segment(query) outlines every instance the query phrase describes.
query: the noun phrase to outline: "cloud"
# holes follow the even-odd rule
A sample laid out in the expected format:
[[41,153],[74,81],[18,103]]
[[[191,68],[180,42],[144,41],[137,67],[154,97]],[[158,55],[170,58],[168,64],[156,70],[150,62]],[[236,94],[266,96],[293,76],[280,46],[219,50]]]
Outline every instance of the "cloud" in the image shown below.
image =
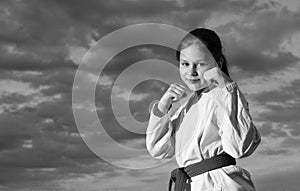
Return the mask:
[[279,149],[281,150],[266,150],[261,152],[262,154],[271,155],[279,155],[288,154],[287,150]]
[[291,53],[279,52],[276,56],[268,55],[263,53],[263,50],[258,49],[248,49],[243,46],[239,47],[236,47],[240,50],[237,53],[236,50],[234,55],[231,55],[232,57],[231,61],[232,65],[237,66],[237,67],[242,69],[244,73],[247,73],[253,75],[265,75],[272,74],[272,72],[280,70],[288,67],[294,65],[300,61],[300,59],[292,54]]
[[[62,184],[65,188],[70,189],[75,191],[88,190],[94,191],[95,190],[99,190],[100,187],[103,190],[124,190],[128,191],[137,190],[143,190],[147,191],[154,190],[161,190],[162,187],[167,189],[170,169],[176,168],[175,160],[162,166],[156,168],[136,170],[126,169],[117,169],[118,176],[110,177],[102,177],[102,180],[96,176],[92,176],[88,175],[84,177],[73,179],[64,180]],[[144,186],[149,184],[148,181],[150,180],[156,181],[154,185],[151,181],[151,186]]]
[[[272,91],[266,93],[262,93],[254,96],[257,101],[269,110],[260,114],[260,119],[264,121],[270,122],[277,123],[281,124],[280,129],[287,130],[291,135],[298,136],[299,134],[299,124],[300,122],[297,116],[300,110],[300,100],[298,99],[299,91],[299,84],[300,80],[295,80],[288,86],[281,88],[280,90]],[[265,128],[268,129],[270,128]]]
[[[40,73],[32,72],[3,72],[2,77],[12,79],[7,81],[4,80],[0,81],[6,84],[10,84],[9,88],[3,86],[6,93],[2,94],[1,101],[6,104],[14,104],[15,110],[7,110],[0,115],[1,127],[1,153],[0,166],[2,174],[0,180],[1,184],[13,189],[18,190],[22,184],[32,190],[37,190],[51,188],[61,188],[56,180],[63,178],[78,177],[86,173],[91,174],[101,171],[113,172],[113,168],[107,167],[105,163],[91,152],[82,140],[75,125],[70,100],[73,71],[66,70],[57,72],[52,71]],[[36,95],[39,95],[38,102],[33,105],[28,104],[35,100]],[[44,86],[47,83],[47,88],[39,88]],[[56,98],[57,94],[63,95]]]
[[296,170],[298,171],[291,171],[293,172],[287,171],[279,171],[270,175],[257,178],[256,179],[256,189],[259,190],[284,190],[297,191],[298,189],[298,185],[297,187],[299,180],[296,178],[298,177],[300,173],[299,169]]
[[247,12],[231,22],[217,28],[219,31],[230,31],[225,33],[223,39],[224,39],[225,49],[230,61],[231,66],[239,67],[242,71],[243,75],[255,76],[258,75],[267,75],[271,73],[288,67],[294,65],[299,62],[299,57],[292,52],[288,51],[289,50],[284,51],[279,48],[283,42],[293,36],[298,34],[299,30],[299,23],[300,21],[297,13],[291,12],[279,4],[272,2],[254,6],[253,10]]
[[[49,188],[54,186],[58,179],[74,177],[79,177],[85,174],[92,174],[100,172],[98,171],[113,173],[113,167],[109,166],[91,152],[84,143],[79,135],[75,126],[70,126],[68,118],[73,116],[67,114],[63,107],[57,108],[61,104],[56,105],[53,102],[53,107],[49,107],[42,109],[38,109],[34,111],[30,111],[22,110],[17,113],[10,113],[2,114],[0,119],[1,123],[1,153],[0,166],[2,174],[0,180],[1,184],[11,187],[19,187],[16,185],[26,185],[33,189],[39,189],[39,187],[48,187],[45,181],[50,183]],[[45,119],[46,116],[54,120]]]
[[262,125],[258,126],[260,134],[265,137],[270,136],[276,138],[284,137],[288,137],[288,133],[285,131],[284,130],[285,128],[281,125],[276,123],[268,122],[264,122]]

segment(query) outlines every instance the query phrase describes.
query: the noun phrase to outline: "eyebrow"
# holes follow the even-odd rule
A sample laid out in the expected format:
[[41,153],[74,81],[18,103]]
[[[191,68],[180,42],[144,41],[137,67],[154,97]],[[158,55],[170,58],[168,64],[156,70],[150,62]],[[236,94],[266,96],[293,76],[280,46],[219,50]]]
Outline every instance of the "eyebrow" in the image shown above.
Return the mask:
[[[195,61],[196,63],[201,61],[205,61],[203,59],[199,59]],[[188,61],[184,59],[180,59],[180,61],[183,61],[188,62]]]

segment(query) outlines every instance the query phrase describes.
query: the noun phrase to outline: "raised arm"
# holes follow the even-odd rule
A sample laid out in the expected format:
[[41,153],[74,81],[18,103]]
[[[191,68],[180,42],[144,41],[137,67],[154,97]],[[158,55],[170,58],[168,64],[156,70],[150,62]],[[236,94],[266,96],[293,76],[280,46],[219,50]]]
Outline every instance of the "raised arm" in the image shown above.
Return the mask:
[[229,154],[233,157],[238,158],[246,157],[253,153],[261,141],[261,137],[257,129],[253,123],[252,118],[249,112],[249,108],[247,100],[238,87],[236,83],[231,80],[227,75],[222,72],[219,68],[215,67],[207,71],[204,76],[208,81],[212,82],[212,95],[217,104],[216,114],[217,118],[217,122],[220,129],[219,133],[221,137],[223,149]]
[[218,105],[216,112],[217,116],[217,122],[220,129],[219,133],[221,137],[222,143],[223,148],[227,153],[236,158],[240,158],[248,156],[253,153],[258,146],[261,140],[261,137],[257,129],[253,123],[252,118],[249,112],[249,108],[248,103],[245,97],[242,93],[237,86],[235,82],[231,82],[221,89],[219,88],[215,90],[213,95]]
[[169,113],[164,114],[159,111],[158,106],[158,102],[153,105],[151,112],[149,121],[146,133],[146,145],[147,149],[151,155],[152,156],[157,159],[170,158],[174,156],[175,148],[175,129],[179,124],[182,119],[183,115],[182,111],[178,111],[171,117]]
[[184,93],[184,86],[177,84],[172,84],[165,93],[162,97],[159,102],[155,103],[152,108],[148,125],[146,133],[146,145],[147,149],[152,156],[157,159],[168,158],[174,156],[175,148],[175,129],[179,124],[182,119],[182,113],[180,107],[177,111],[173,116],[168,112],[173,102],[178,101],[183,97]]

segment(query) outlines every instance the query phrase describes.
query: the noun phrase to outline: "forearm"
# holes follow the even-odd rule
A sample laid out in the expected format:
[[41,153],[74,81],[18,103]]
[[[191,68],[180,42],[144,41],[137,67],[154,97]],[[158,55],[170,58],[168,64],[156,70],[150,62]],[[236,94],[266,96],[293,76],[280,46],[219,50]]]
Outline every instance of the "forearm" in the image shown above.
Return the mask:
[[163,114],[158,108],[158,103],[155,103],[151,111],[150,117],[146,133],[146,145],[149,152],[153,157],[158,158],[164,158],[168,156],[173,152],[174,148],[174,140],[173,142],[174,137],[172,137],[172,128],[170,122],[170,116],[167,114]]

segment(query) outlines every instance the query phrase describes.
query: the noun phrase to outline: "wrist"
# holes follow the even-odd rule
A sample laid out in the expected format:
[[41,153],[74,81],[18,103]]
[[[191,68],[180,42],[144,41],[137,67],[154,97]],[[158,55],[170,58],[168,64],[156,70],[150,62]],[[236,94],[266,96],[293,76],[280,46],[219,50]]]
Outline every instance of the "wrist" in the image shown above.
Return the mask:
[[227,91],[232,92],[237,86],[236,82],[231,80],[232,81],[228,81],[228,84],[227,82],[225,86],[227,90]]
[[218,87],[222,89],[225,87],[226,87],[234,81],[229,78],[221,77],[223,78],[220,78],[216,81],[218,81]]
[[160,111],[165,114],[170,108],[172,104],[171,103],[170,101],[160,101],[162,100],[159,101],[157,106]]

